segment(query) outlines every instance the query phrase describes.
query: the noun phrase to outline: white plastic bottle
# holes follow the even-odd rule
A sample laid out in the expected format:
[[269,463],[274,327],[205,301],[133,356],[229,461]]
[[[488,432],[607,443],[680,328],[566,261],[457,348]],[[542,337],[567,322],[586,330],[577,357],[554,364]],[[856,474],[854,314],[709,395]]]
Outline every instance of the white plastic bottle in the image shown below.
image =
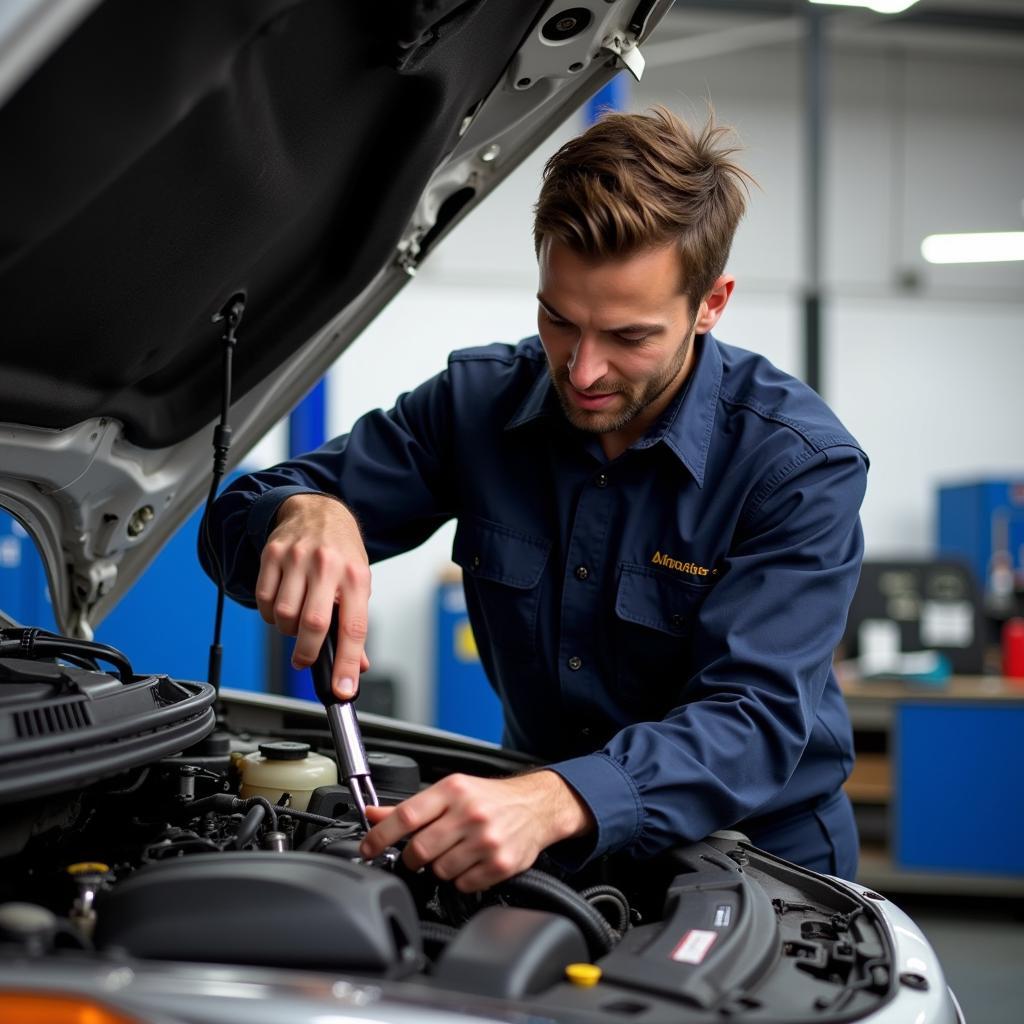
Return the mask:
[[311,751],[308,744],[289,741],[277,741],[260,744],[258,752],[249,753],[237,762],[242,780],[239,794],[243,799],[261,795],[275,805],[286,791],[291,795],[289,806],[297,810],[306,810],[312,792],[321,786],[338,784],[337,765],[332,759]]

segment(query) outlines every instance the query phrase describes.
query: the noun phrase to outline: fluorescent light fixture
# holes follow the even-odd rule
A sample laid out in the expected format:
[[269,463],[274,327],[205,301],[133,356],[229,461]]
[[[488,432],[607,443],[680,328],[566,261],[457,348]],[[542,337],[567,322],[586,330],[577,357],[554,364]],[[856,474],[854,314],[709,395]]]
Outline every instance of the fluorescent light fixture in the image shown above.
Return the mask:
[[1024,231],[1005,232],[938,234],[928,236],[921,242],[921,254],[927,262],[937,264],[1024,261]]
[[918,0],[810,0],[811,3],[853,7],[865,7],[881,14],[894,14],[902,12],[914,4]]

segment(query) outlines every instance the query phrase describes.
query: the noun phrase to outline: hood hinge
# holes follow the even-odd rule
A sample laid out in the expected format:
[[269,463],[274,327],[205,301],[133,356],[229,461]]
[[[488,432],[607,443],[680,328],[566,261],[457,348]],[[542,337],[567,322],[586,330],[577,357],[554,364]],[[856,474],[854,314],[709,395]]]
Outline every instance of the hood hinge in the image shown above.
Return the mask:
[[75,571],[72,582],[72,594],[75,617],[72,623],[72,633],[76,638],[93,640],[93,631],[89,621],[89,613],[98,600],[112,589],[116,581],[118,571],[115,563],[108,560],[102,560],[91,563],[86,573]]
[[604,39],[601,45],[601,51],[613,54],[621,66],[625,67],[636,81],[640,82],[646,65],[646,61],[639,48],[636,35],[629,33],[614,33]]
[[417,233],[399,244],[396,255],[396,264],[410,277],[414,277],[418,269],[420,249],[419,242],[422,233]]

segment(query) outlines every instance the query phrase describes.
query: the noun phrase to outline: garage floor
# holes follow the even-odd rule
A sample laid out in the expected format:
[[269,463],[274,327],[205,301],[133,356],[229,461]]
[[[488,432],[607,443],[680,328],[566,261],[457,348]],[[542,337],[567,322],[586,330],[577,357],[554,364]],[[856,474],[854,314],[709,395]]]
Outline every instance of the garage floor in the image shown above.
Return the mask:
[[1024,901],[1003,902],[959,899],[942,901],[894,896],[895,902],[908,912],[925,933],[942,962],[949,983],[961,1004],[967,1024],[1011,1024],[1024,1018]]

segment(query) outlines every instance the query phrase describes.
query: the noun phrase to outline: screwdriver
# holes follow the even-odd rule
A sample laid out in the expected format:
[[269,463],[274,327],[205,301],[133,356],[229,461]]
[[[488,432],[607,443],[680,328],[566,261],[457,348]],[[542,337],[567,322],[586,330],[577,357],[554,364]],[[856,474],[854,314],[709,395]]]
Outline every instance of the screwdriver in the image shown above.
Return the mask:
[[335,652],[335,639],[338,629],[338,610],[335,606],[331,625],[317,658],[311,667],[315,692],[319,700],[324,704],[334,744],[338,766],[343,775],[358,810],[364,828],[369,832],[370,826],[366,811],[367,804],[380,805],[372,780],[360,729],[352,700],[342,700],[334,694],[331,683]]

